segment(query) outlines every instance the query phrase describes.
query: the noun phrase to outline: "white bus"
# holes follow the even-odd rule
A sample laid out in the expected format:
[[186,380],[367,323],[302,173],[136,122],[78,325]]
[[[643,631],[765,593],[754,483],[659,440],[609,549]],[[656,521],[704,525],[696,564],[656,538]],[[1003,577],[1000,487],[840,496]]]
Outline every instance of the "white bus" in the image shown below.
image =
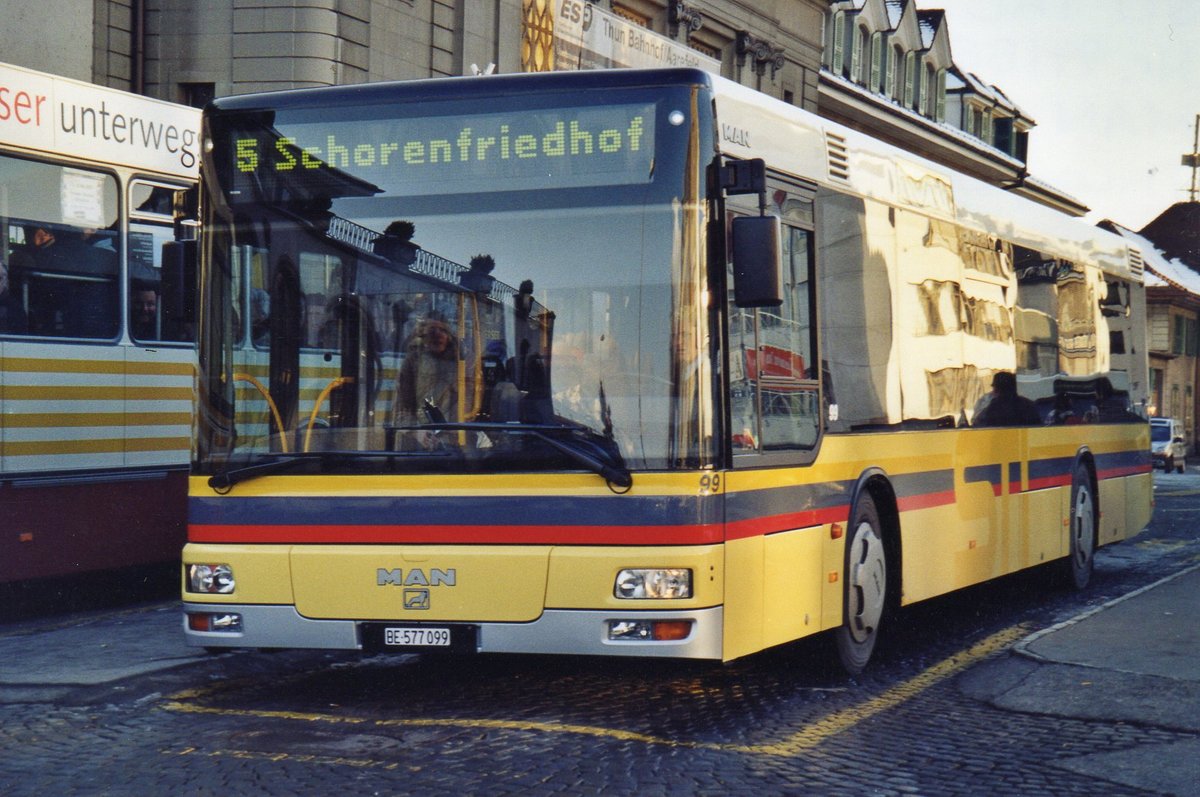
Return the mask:
[[0,518],[0,584],[166,561],[178,556],[184,534],[184,498],[193,378],[193,331],[182,311],[192,297],[176,209],[199,175],[199,110],[0,63]]

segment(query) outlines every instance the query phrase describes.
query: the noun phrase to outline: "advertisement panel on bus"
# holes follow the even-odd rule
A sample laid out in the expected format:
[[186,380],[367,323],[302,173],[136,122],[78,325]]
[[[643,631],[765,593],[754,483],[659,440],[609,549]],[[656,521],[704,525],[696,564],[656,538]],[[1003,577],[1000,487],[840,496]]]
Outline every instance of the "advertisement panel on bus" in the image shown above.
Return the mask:
[[0,140],[7,143],[120,165],[126,165],[193,179],[198,176],[199,146],[195,109],[65,78],[37,72],[6,64],[0,64]]

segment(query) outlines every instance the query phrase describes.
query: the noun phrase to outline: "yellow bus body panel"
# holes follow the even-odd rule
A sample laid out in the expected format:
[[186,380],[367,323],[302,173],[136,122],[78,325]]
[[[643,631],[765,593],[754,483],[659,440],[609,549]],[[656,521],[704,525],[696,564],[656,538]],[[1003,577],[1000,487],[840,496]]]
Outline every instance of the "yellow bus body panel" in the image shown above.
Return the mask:
[[550,547],[538,546],[363,545],[342,547],[333,555],[328,545],[292,546],[291,557],[297,612],[306,617],[317,619],[355,618],[364,620],[514,622],[527,622],[539,617],[544,607]]
[[[557,546],[551,551],[546,601],[546,608],[577,609],[612,608],[626,611],[691,609],[712,607],[722,604],[725,590],[725,571],[723,549],[720,545],[707,546],[619,547],[585,546]],[[614,594],[615,578],[625,568],[688,568],[692,570],[693,597],[689,599],[651,600],[617,599]]]
[[[210,603],[292,604],[293,600],[291,571],[287,546],[267,545],[237,545],[188,543],[183,550],[183,594],[187,600]],[[235,579],[235,591],[226,595],[192,593],[188,591],[187,578],[188,567],[193,564],[227,564],[232,568]]]

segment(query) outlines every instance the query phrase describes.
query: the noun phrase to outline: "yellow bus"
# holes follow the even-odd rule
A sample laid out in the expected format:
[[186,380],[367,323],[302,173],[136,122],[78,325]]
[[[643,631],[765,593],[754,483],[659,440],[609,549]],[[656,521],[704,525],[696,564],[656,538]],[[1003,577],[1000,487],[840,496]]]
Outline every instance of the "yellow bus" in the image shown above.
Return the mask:
[[628,655],[730,660],[812,634],[830,631],[847,669],[862,670],[891,609],[1051,561],[1080,588],[1089,581],[1096,549],[1140,532],[1152,511],[1141,260],[1118,238],[725,80],[694,70],[617,70],[367,85],[219,99],[205,118],[197,432],[182,575],[185,636],[193,646]]
[[187,275],[179,238],[189,231],[176,223],[179,192],[193,191],[199,174],[199,110],[0,63],[0,584],[154,564],[171,573],[184,543],[194,369],[193,334],[184,309],[194,298],[194,266]]

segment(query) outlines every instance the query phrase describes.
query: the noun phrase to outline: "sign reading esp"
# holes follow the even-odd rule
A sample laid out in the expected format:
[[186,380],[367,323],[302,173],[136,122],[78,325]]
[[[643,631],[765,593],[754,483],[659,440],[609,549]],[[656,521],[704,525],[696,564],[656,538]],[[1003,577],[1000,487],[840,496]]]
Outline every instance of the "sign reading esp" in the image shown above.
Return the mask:
[[405,195],[481,192],[645,183],[651,180],[654,154],[655,106],[647,104],[525,111],[456,116],[289,124],[282,122],[269,131],[236,133],[233,137],[234,194],[256,185],[287,183],[308,186],[328,196],[372,194]]

